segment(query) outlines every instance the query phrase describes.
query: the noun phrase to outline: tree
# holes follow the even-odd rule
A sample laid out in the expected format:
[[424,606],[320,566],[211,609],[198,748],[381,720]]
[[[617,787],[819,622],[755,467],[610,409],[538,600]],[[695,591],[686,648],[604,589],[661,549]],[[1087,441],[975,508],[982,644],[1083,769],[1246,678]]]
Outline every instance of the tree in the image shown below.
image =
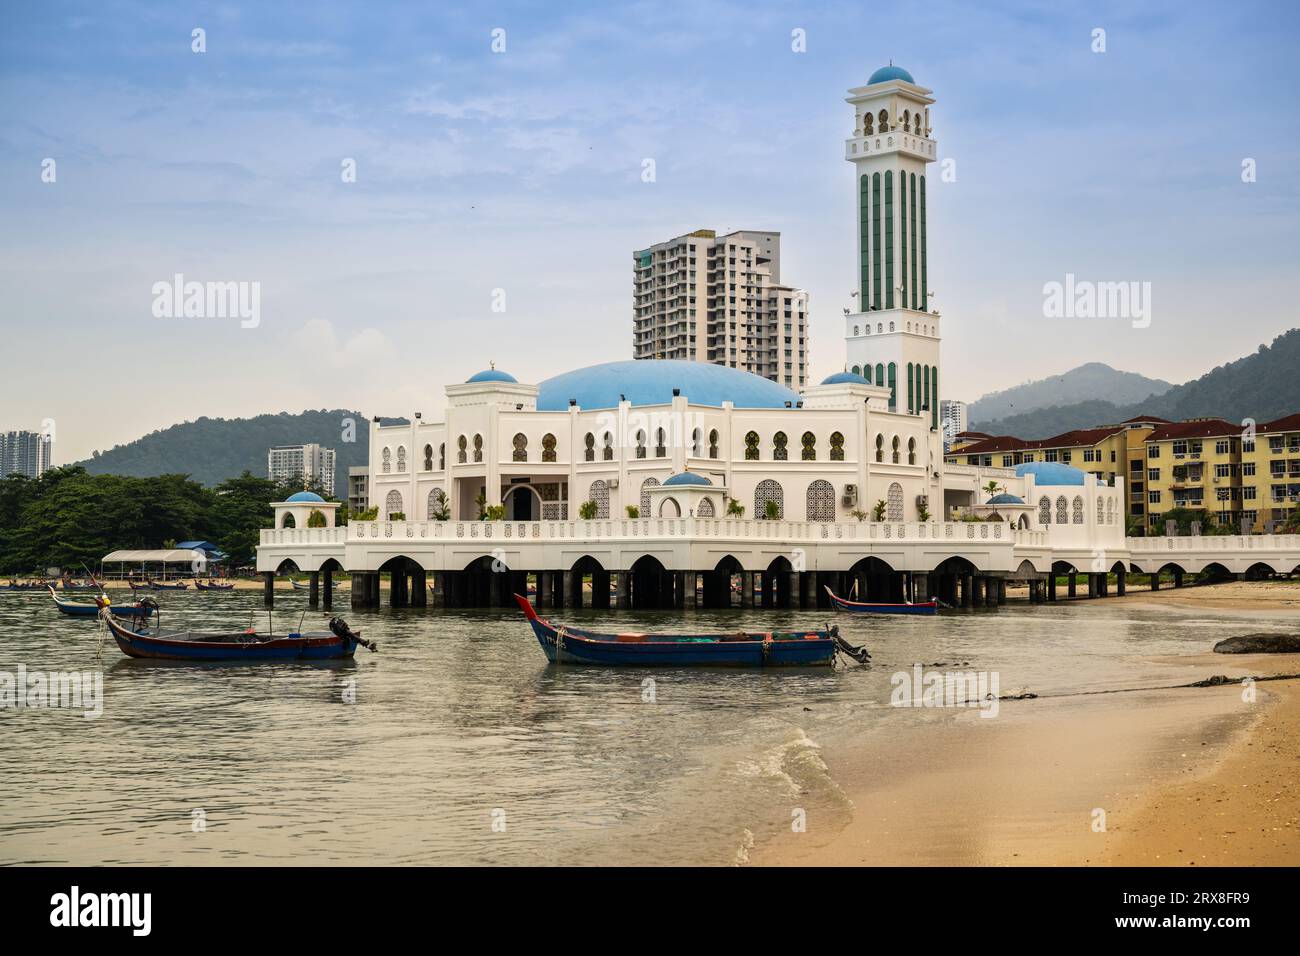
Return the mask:
[[873,520],[877,522],[884,521],[887,507],[885,499],[879,499],[873,507],[872,512]]
[[636,519],[640,517],[640,510],[638,506],[629,504],[624,507],[629,519]]
[[779,503],[775,500],[769,499],[764,503],[765,515],[766,520],[779,520],[781,516]]
[[582,503],[579,507],[579,514],[581,519],[586,520],[592,520],[596,518],[599,510],[597,502],[593,500],[589,500]]
[[728,502],[726,514],[730,517],[743,518],[745,514],[746,509],[736,498],[730,498]]

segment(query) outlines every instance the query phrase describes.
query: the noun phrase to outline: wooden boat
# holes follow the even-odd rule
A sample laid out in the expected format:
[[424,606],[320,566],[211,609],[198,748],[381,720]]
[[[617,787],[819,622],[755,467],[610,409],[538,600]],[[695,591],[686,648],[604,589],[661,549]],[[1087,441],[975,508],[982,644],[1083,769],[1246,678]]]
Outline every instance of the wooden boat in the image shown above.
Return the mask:
[[839,637],[838,628],[782,633],[739,633],[703,635],[664,635],[640,633],[604,634],[554,623],[539,617],[528,598],[515,594],[516,599],[548,659],[553,663],[591,664],[613,666],[728,666],[751,667],[791,666],[831,666],[838,650],[847,653],[864,663],[870,658],[865,649],[853,647]]
[[17,591],[36,591],[51,587],[47,582],[32,582],[24,583],[12,582],[5,585],[0,586],[0,590]]
[[147,580],[148,587],[152,590],[188,590],[188,585],[183,582],[178,582],[170,584]]
[[194,579],[194,583],[197,590],[204,591],[226,591],[233,590],[235,586],[233,583],[202,583],[198,579]]
[[120,650],[128,657],[195,662],[228,661],[256,662],[310,660],[331,660],[352,658],[358,645],[377,651],[377,643],[363,639],[340,618],[331,618],[328,632],[292,633],[281,636],[263,635],[253,630],[214,633],[179,631],[151,633],[142,625],[135,625],[105,608],[102,615]]
[[[50,585],[49,590],[50,595],[60,612],[72,616],[93,617],[99,614],[100,608],[99,603],[84,603],[65,600],[60,598],[54,588]],[[147,618],[153,613],[154,607],[151,602],[134,602],[130,604],[111,605],[111,610],[119,616],[137,619]]]
[[94,583],[89,583],[77,582],[69,580],[63,580],[59,586],[66,591],[96,591],[100,590],[99,586]]
[[126,582],[132,591],[146,591],[150,589],[149,585],[146,583],[139,583],[129,580]]
[[295,590],[310,590],[310,582],[299,582],[290,578],[290,583]]
[[827,586],[825,589],[833,605],[837,610],[858,613],[911,614],[937,614],[938,604],[936,600],[914,603],[886,603],[858,602],[839,597]]

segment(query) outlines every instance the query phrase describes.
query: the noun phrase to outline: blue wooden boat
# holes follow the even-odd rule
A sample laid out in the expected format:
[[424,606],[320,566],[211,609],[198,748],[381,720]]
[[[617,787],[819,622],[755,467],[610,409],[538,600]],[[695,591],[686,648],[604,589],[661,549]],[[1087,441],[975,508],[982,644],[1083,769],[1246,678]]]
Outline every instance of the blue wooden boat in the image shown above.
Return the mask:
[[233,590],[235,586],[233,583],[204,583],[194,578],[194,583],[197,590],[204,591],[226,591]]
[[262,635],[254,630],[215,633],[180,631],[150,633],[144,625],[121,617],[105,607],[102,616],[120,649],[127,657],[192,662],[237,661],[252,663],[275,661],[332,660],[352,658],[358,645],[377,651],[377,643],[363,639],[340,618],[331,618],[328,632],[292,633],[281,636]]
[[898,603],[858,602],[839,597],[827,586],[825,589],[833,605],[837,610],[855,613],[912,614],[932,615],[937,613],[939,603],[935,600],[915,603]]
[[310,590],[310,582],[299,582],[290,578],[290,583],[294,590]]
[[837,628],[783,633],[746,632],[707,635],[665,635],[641,633],[605,634],[554,623],[540,617],[526,597],[516,594],[516,599],[550,662],[615,666],[725,666],[748,667],[797,666],[831,666],[837,651],[843,651],[865,663],[869,656],[864,649],[852,647],[840,637]]
[[[53,587],[48,587],[50,595],[60,612],[70,616],[93,617],[98,615],[100,610],[99,603],[86,603],[70,601],[61,599]],[[153,605],[142,602],[134,602],[130,604],[111,605],[111,610],[120,616],[138,619],[149,617],[153,611]]]
[[99,585],[95,583],[90,583],[76,582],[69,580],[63,580],[59,586],[66,591],[96,591],[100,590]]

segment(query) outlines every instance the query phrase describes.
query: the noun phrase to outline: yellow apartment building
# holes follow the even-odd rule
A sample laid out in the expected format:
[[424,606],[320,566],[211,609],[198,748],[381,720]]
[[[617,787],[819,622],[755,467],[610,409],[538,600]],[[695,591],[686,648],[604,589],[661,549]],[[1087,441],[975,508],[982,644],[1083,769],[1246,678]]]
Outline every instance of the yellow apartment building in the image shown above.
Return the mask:
[[1219,524],[1239,528],[1242,511],[1242,426],[1222,419],[1193,419],[1181,422],[1165,424],[1151,432],[1146,439],[1146,479],[1145,484],[1148,534],[1164,534],[1165,513],[1176,508],[1203,509]]
[[1300,414],[1293,414],[1257,427],[1253,439],[1247,435],[1242,442],[1241,469],[1242,515],[1250,520],[1253,532],[1270,533],[1275,526],[1284,522],[1300,503]]

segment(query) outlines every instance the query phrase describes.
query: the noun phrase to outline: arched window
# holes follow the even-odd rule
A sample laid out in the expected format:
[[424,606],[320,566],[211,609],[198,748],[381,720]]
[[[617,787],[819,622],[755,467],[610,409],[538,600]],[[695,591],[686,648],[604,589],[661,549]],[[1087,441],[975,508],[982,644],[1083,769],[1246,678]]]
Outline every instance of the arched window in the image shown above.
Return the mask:
[[513,451],[512,460],[516,462],[527,462],[527,437],[522,433],[517,433],[513,439]]
[[890,483],[887,494],[886,520],[893,522],[900,522],[904,520],[903,488],[899,482]]
[[1067,499],[1063,496],[1059,496],[1056,500],[1056,524],[1060,525],[1068,523],[1068,504]]
[[910,437],[908,441],[908,465],[916,465],[916,441],[914,437]]
[[296,528],[296,520],[293,514],[286,512],[283,517],[281,524],[281,528]]
[[861,367],[855,364],[852,368],[852,373],[856,375],[861,375]]
[[593,433],[586,433],[584,437],[584,460],[592,463],[595,459],[595,437]]
[[768,515],[768,501],[776,503],[775,518],[784,519],[783,489],[779,482],[772,479],[764,479],[755,487],[754,512],[755,517],[763,518]]
[[1105,501],[1100,495],[1097,499],[1097,524],[1101,525],[1105,523],[1105,515],[1104,511],[1105,507]]
[[1043,525],[1049,525],[1051,522],[1051,501],[1049,497],[1044,496],[1039,499],[1039,523]]
[[893,436],[891,441],[892,463],[896,464],[900,463],[901,456],[900,451],[901,442],[898,435]]
[[836,431],[831,434],[830,439],[830,461],[844,461],[844,435],[840,432]]
[[[891,321],[889,324],[889,330],[891,333],[895,331],[895,322]],[[893,363],[891,363],[892,368]]]
[[815,436],[811,431],[803,433],[801,440],[802,449],[801,454],[802,461],[816,461]]
[[809,484],[806,494],[806,520],[827,522],[834,521],[836,516],[835,493],[833,485],[829,481],[818,479]]
[[382,460],[382,473],[387,474],[392,472],[392,453],[390,447],[384,447],[381,454]]
[[875,442],[875,461],[879,463],[884,463],[884,441],[883,434],[878,433]]
[[692,434],[692,438],[691,453],[693,457],[703,457],[702,430],[698,428],[694,428]]
[[457,440],[458,448],[458,464],[465,464],[467,460],[467,454],[466,450],[467,446],[467,439],[465,435],[460,435]]
[[1115,515],[1114,502],[1114,498],[1106,498],[1106,524],[1113,524]]
[[745,452],[744,454],[745,460],[759,461],[759,435],[753,431],[749,431],[745,437]]
[[396,453],[397,469],[398,473],[405,473],[406,469],[406,450],[404,446],[399,446]]
[[426,508],[426,516],[427,520],[439,520],[438,515],[442,514],[445,506],[445,494],[440,488],[434,488],[429,493],[427,497]]
[[719,438],[719,432],[715,429],[710,431],[709,436],[709,458],[717,460],[719,452],[718,446]]
[[651,517],[651,497],[649,491],[650,488],[658,486],[660,483],[658,479],[654,477],[648,477],[642,482],[640,494],[640,515],[643,517]]
[[424,447],[424,471],[433,471],[433,449],[431,444],[426,444]]
[[773,438],[773,460],[784,461],[788,459],[787,445],[789,440],[784,432],[778,431]]
[[474,462],[478,463],[482,462],[482,456],[483,440],[481,434],[475,434],[473,441],[473,458]]
[[905,109],[902,118],[902,124],[905,132],[911,132],[911,123],[910,125],[911,115],[910,110]]
[[439,470],[445,470],[445,443],[440,443],[439,448]]
[[543,436],[542,443],[543,448],[542,457],[542,461],[553,463],[557,461],[556,448],[557,441],[554,434],[548,433]]
[[888,115],[886,110],[883,109],[879,111],[878,117],[879,131],[883,133],[888,131]]
[[606,461],[612,461],[614,457],[613,437],[611,432],[606,432],[604,436],[603,445],[603,459]]
[[666,457],[666,434],[664,428],[660,428],[656,430],[655,458],[661,458]]
[[644,459],[646,455],[645,440],[646,436],[644,430],[638,430],[636,434],[636,442],[635,457],[638,459]]
[[588,499],[596,503],[597,509],[595,517],[599,519],[609,519],[609,492],[607,483],[603,480],[597,480],[590,485]]
[[853,335],[857,337],[860,333],[860,326],[856,325],[853,328]]
[[394,489],[388,492],[385,501],[385,514],[388,520],[392,520],[394,515],[404,513],[403,508],[403,501],[401,493],[398,490]]
[[661,502],[659,517],[677,518],[681,516],[681,511],[679,503],[673,497],[665,496]]
[[1076,496],[1073,501],[1073,523],[1081,525],[1084,524],[1084,502],[1082,496]]
[[863,133],[865,136],[869,136],[873,135],[873,127],[874,125],[872,113],[868,112],[862,116],[863,128]]
[[696,511],[696,516],[703,518],[711,518],[715,516],[715,511],[713,502],[711,498],[705,497],[699,501]]

